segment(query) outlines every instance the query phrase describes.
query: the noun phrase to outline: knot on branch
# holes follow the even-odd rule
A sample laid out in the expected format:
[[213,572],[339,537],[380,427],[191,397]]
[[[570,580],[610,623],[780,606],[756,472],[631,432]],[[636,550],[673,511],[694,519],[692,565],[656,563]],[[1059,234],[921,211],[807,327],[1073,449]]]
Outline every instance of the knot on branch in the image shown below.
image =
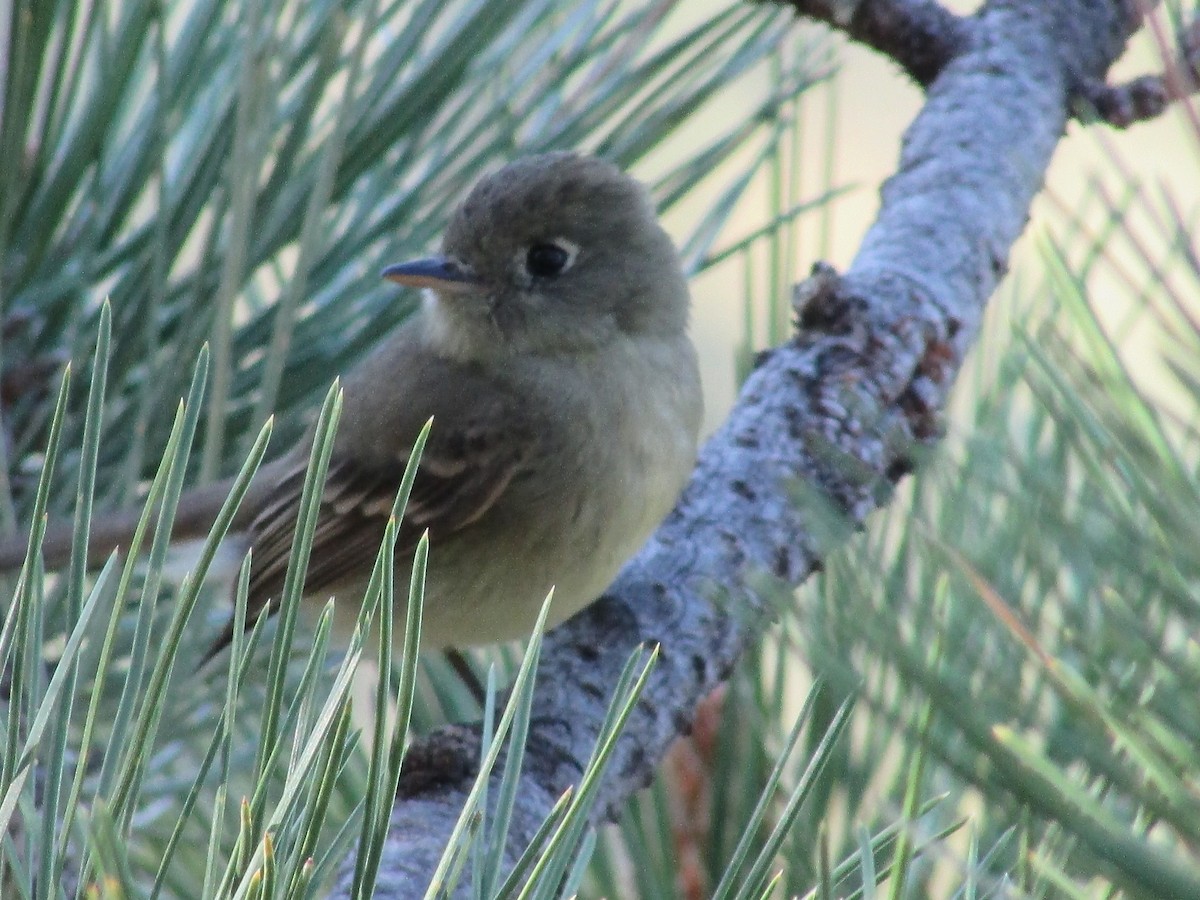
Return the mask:
[[403,800],[429,793],[459,788],[468,789],[478,771],[480,755],[480,738],[476,729],[457,725],[450,725],[431,733],[413,744],[406,755],[397,790],[397,800]]
[[[942,437],[941,407],[949,380],[958,367],[958,355],[950,342],[931,337],[927,342],[912,379],[897,400],[897,405],[902,412],[914,439],[921,443],[931,443]],[[912,469],[911,461],[899,460],[889,468],[888,477],[894,482]]]
[[810,277],[796,287],[793,298],[798,332],[794,343],[817,367],[804,379],[807,401],[791,436],[803,442],[817,464],[808,481],[854,522],[862,521],[862,510],[878,505],[883,495],[914,468],[921,447],[932,445],[944,432],[941,415],[945,397],[962,357],[961,322],[954,316],[930,316],[931,300],[920,285],[903,276],[844,277],[825,262],[815,264]]
[[795,286],[792,301],[796,328],[803,333],[833,335],[844,335],[852,332],[858,314],[862,313],[865,306],[840,290],[843,283],[840,274],[828,262],[818,261],[813,266],[809,277]]

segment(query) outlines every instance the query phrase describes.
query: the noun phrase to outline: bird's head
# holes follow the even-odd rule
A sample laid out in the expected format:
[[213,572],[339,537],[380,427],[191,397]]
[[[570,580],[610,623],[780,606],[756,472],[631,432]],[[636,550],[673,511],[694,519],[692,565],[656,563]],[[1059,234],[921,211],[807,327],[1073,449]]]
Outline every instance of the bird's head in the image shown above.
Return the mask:
[[554,354],[599,348],[623,335],[681,333],[687,325],[688,290],[674,246],[659,224],[646,189],[612,165],[599,159],[565,152],[523,158],[482,179],[452,215],[438,256],[389,267],[383,275],[397,283],[427,288],[426,310],[432,337],[453,355],[467,358],[508,352]]

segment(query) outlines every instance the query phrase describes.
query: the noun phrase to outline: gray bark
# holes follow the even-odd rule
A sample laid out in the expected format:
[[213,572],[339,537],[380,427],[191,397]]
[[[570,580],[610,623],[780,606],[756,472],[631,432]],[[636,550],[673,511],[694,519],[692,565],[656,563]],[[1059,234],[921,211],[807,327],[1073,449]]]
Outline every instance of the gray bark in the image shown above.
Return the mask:
[[[897,171],[882,188],[882,207],[850,269],[841,278],[822,266],[798,291],[798,335],[760,360],[727,422],[703,449],[695,474],[673,513],[600,602],[546,637],[522,782],[509,848],[514,860],[561,791],[578,780],[602,721],[612,687],[634,646],[659,642],[662,658],[611,760],[594,815],[597,824],[616,815],[630,795],[648,783],[669,744],[687,729],[697,701],[727,677],[739,657],[773,621],[775,605],[819,566],[822,553],[810,506],[794,502],[799,484],[859,525],[938,436],[940,413],[965,353],[977,334],[985,303],[996,287],[1070,114],[1073,89],[1085,79],[1102,79],[1136,23],[1123,0],[997,0],[954,26],[956,52],[929,82],[926,105],[906,133]],[[421,897],[469,789],[478,757],[478,730],[460,725],[431,734],[414,746],[392,818],[377,889],[378,897]],[[348,891],[349,866],[338,889]]]

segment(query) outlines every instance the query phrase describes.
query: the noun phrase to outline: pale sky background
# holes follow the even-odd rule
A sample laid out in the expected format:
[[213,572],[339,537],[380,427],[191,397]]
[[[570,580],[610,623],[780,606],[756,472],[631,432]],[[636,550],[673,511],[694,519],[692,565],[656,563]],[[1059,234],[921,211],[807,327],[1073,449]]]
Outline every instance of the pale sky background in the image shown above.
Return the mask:
[[[1189,222],[1194,222],[1200,202],[1200,147],[1182,112],[1177,109],[1154,121],[1137,125],[1123,132],[1104,126],[1071,124],[1047,175],[1046,188],[1035,204],[1032,219],[1012,256],[1012,272],[1032,275],[1042,267],[1028,264],[1041,241],[1064,234],[1062,213],[1055,210],[1055,200],[1099,225],[1101,210],[1094,187],[1097,176],[1118,197],[1123,183],[1103,149],[1106,143],[1152,196],[1166,184]],[[851,194],[835,201],[828,259],[840,270],[848,266],[877,209],[879,184],[895,170],[901,135],[921,107],[922,93],[886,59],[865,48],[849,44],[840,49],[842,63],[836,81],[836,147],[833,184],[858,185]],[[734,354],[745,333],[742,300],[745,293],[743,265],[733,262],[693,280],[693,334],[704,362],[708,430],[718,426],[735,394]],[[809,93],[801,122],[810,123],[812,139],[802,142],[808,162],[800,174],[800,197],[811,197],[820,190],[828,89],[822,85]],[[732,242],[765,222],[767,186],[761,183],[740,207],[718,246]],[[1120,78],[1160,71],[1157,49],[1144,29],[1113,73]],[[802,219],[792,249],[798,273],[805,273],[819,256],[818,215]],[[1092,291],[1093,299],[1112,322],[1128,311],[1121,306],[1131,290],[1100,278]],[[686,232],[685,213],[666,218],[668,228],[678,239]],[[1001,289],[993,306],[1002,306],[1011,294],[1011,278]],[[1165,243],[1146,227],[1143,237],[1148,245],[1159,248]],[[1106,304],[1104,294],[1110,289],[1124,300]],[[746,98],[734,97],[722,100],[729,104],[746,103]],[[761,332],[752,343],[758,348],[766,342]],[[755,290],[759,305],[766,287]],[[712,122],[722,117],[718,103]],[[1036,289],[1036,280],[1028,278],[1029,290]],[[1139,348],[1138,352],[1153,353],[1154,347]],[[726,4],[708,0],[712,7]]]

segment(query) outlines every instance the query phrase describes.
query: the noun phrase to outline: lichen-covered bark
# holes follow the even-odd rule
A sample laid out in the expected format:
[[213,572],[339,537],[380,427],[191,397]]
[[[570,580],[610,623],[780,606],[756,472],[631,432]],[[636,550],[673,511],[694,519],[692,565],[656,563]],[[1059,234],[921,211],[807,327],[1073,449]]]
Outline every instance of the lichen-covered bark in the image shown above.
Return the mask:
[[[1081,79],[1101,78],[1123,47],[1133,20],[1125,0],[997,0],[961,23],[961,48],[929,86],[927,103],[907,132],[896,174],[883,186],[881,212],[844,277],[820,266],[798,290],[798,336],[761,358],[724,427],[708,442],[677,509],[601,601],[548,636],[543,652],[523,780],[509,849],[514,859],[562,790],[577,780],[603,719],[609,694],[632,648],[645,641],[661,644],[661,661],[617,748],[595,810],[598,820],[615,815],[630,794],[649,782],[670,741],[686,730],[698,699],[726,678],[742,651],[770,624],[774,605],[819,565],[823,550],[797,496],[800,485],[858,523],[888,498],[891,486],[937,437],[939,412],[1018,236],[1069,117],[1071,92]],[[468,790],[478,753],[478,733],[471,727],[451,727],[426,737],[412,751],[392,818],[377,897],[421,896]]]

